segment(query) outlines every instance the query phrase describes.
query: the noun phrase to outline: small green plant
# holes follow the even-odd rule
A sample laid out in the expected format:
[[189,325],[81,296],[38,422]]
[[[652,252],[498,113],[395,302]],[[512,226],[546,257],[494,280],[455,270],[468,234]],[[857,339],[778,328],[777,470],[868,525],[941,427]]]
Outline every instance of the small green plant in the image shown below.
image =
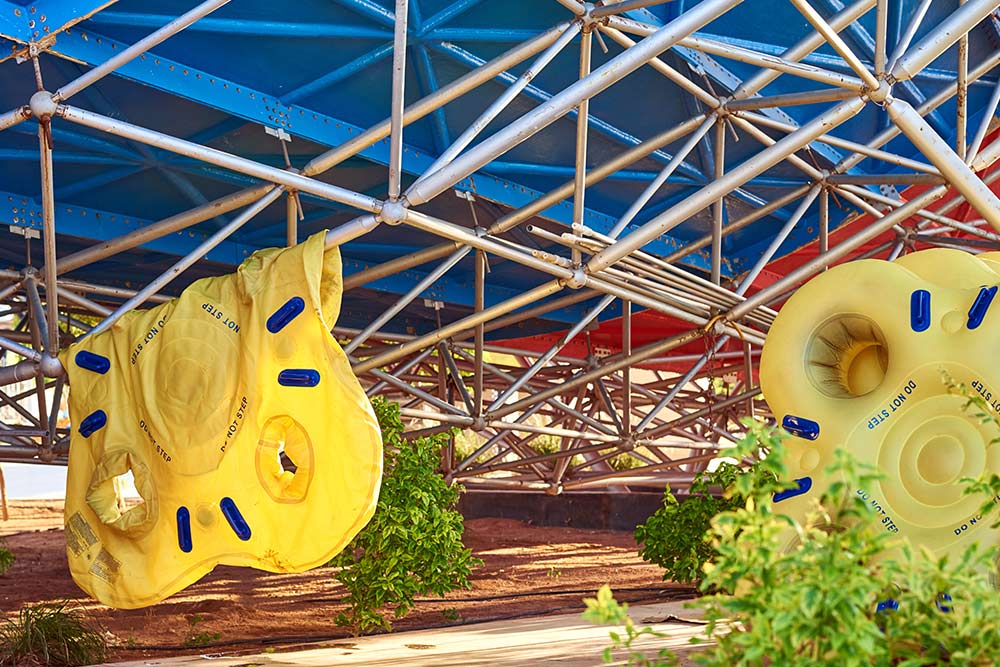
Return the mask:
[[196,614],[186,618],[189,625],[189,633],[182,646],[191,648],[198,647],[203,647],[217,641],[221,638],[221,633],[215,632],[208,632],[203,630],[199,630],[198,626],[206,620],[203,616]]
[[456,622],[460,620],[461,616],[459,612],[456,608],[452,607],[453,608],[447,608],[442,610],[442,616],[449,622]]
[[546,576],[550,578],[557,578],[561,577],[562,573],[559,569],[552,565],[547,569]]
[[677,658],[668,648],[661,649],[655,657],[651,658],[641,651],[633,648],[634,642],[644,636],[663,638],[665,635],[646,626],[637,628],[629,616],[627,603],[618,603],[614,598],[609,585],[604,585],[598,590],[596,598],[585,598],[584,602],[587,608],[583,615],[584,620],[597,624],[622,626],[624,634],[614,631],[609,632],[613,644],[604,650],[602,657],[605,663],[616,662],[618,654],[624,652],[627,660],[626,664],[630,667],[674,667],[680,663]]
[[4,621],[0,627],[0,667],[73,667],[103,662],[108,654],[103,634],[88,624],[78,610],[68,610],[65,603],[24,606],[14,619]]
[[544,435],[539,435],[531,440],[528,444],[535,452],[541,455],[552,454],[560,451],[560,439],[554,436]]
[[6,545],[4,541],[0,538],[0,576],[2,576],[8,572],[15,562],[15,557],[11,550]]
[[[663,579],[681,583],[695,583],[701,580],[704,565],[715,553],[707,535],[713,518],[721,513],[739,508],[745,504],[749,490],[756,487],[765,479],[775,479],[774,471],[759,462],[744,468],[724,460],[715,471],[704,471],[697,474],[684,501],[679,501],[668,486],[665,492],[662,506],[642,524],[636,527],[635,538],[640,547],[639,554],[644,560],[658,565],[664,569]],[[759,457],[759,449],[773,446],[773,435],[754,426],[753,437],[759,444],[751,453],[755,460]]]
[[[1000,601],[987,573],[996,569],[997,550],[972,547],[955,559],[916,553],[883,527],[857,491],[874,486],[880,475],[841,451],[823,474],[835,480],[821,496],[812,515],[800,525],[774,507],[773,494],[785,488],[782,439],[776,431],[756,425],[736,452],[740,456],[752,456],[765,444],[771,453],[758,465],[770,474],[736,477],[732,491],[747,498],[743,506],[723,512],[712,519],[710,532],[713,554],[705,566],[701,589],[708,594],[690,605],[704,610],[708,644],[692,660],[703,667],[770,667],[780,665],[910,667],[938,665],[981,667],[1000,664],[1000,635],[992,630],[1000,613]],[[614,599],[598,601],[608,621],[626,623],[626,636],[612,635],[612,649],[625,648],[646,629],[629,630],[622,612],[614,612]],[[972,492],[997,491],[989,480],[966,480]],[[644,663],[642,654],[628,664],[657,666],[672,664],[662,656]],[[992,498],[983,507],[996,510]],[[588,604],[589,618],[596,619]]]
[[618,471],[629,470],[641,466],[642,462],[635,457],[627,453],[623,453],[608,460],[608,463],[612,469]]
[[378,504],[372,520],[330,564],[341,567],[335,577],[346,587],[348,610],[336,617],[336,624],[351,627],[356,634],[377,629],[391,630],[390,609],[396,619],[404,616],[412,607],[415,596],[433,594],[443,597],[448,591],[470,587],[469,578],[473,568],[482,564],[462,542],[464,519],[455,509],[461,489],[448,484],[437,472],[441,450],[449,440],[448,432],[408,441],[402,438],[403,426],[398,405],[377,397],[372,403],[382,431],[384,447],[384,474]]

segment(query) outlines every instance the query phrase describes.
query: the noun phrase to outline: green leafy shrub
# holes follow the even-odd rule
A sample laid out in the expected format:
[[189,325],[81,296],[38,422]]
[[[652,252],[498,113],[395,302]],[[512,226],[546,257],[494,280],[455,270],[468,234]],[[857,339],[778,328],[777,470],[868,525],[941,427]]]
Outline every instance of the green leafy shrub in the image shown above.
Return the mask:
[[103,662],[107,655],[106,643],[101,632],[89,626],[77,610],[66,610],[66,603],[58,604],[43,604],[23,607],[15,619],[6,621],[0,627],[0,667],[73,667]]
[[470,588],[469,577],[473,568],[482,564],[462,542],[464,527],[463,516],[455,510],[461,489],[447,484],[437,472],[441,449],[448,443],[448,432],[407,442],[402,436],[403,426],[398,405],[377,397],[372,403],[382,431],[384,446],[384,474],[378,504],[372,520],[330,564],[341,567],[335,577],[346,587],[348,610],[336,618],[337,625],[350,626],[355,633],[391,628],[389,609],[397,619],[411,610],[415,596],[432,594],[442,596],[457,588]]
[[614,631],[609,632],[613,644],[604,650],[602,657],[605,663],[616,662],[616,654],[624,651],[626,655],[626,664],[630,667],[674,667],[679,664],[677,657],[667,648],[660,649],[657,655],[651,658],[641,651],[633,648],[634,642],[644,636],[663,638],[667,636],[646,626],[637,628],[629,616],[627,603],[617,603],[609,586],[605,585],[598,590],[596,598],[585,598],[584,602],[587,608],[583,615],[584,620],[599,624],[622,626],[624,634]]
[[206,620],[202,615],[195,614],[188,618],[189,632],[182,646],[191,648],[198,647],[203,647],[218,641],[221,637],[221,633],[204,631],[198,627]]
[[13,565],[15,561],[15,556],[6,545],[4,541],[0,538],[0,576],[3,576]]
[[[764,445],[771,452],[760,464],[773,475],[741,476],[734,481],[733,492],[747,497],[744,506],[719,513],[711,522],[710,537],[714,553],[703,569],[702,591],[715,591],[691,604],[705,612],[707,638],[713,642],[692,659],[704,667],[765,667],[781,665],[808,665],[812,667],[959,665],[981,667],[1000,664],[1000,633],[995,632],[1000,600],[987,573],[995,569],[996,549],[970,548],[958,558],[932,558],[929,553],[917,554],[878,524],[871,509],[855,491],[870,487],[878,478],[876,471],[841,452],[825,473],[836,480],[820,498],[814,513],[801,526],[775,508],[771,496],[784,487],[782,435],[757,425],[738,450],[740,456],[754,455]],[[626,636],[612,635],[613,649],[628,648],[643,630],[626,631]],[[630,664],[660,667],[673,664],[669,655],[638,662],[630,658]],[[969,483],[971,492],[993,491],[992,478]],[[604,600],[605,621],[614,621],[614,600]],[[798,545],[788,549],[790,530]],[[895,608],[878,608],[889,600]],[[996,507],[989,498],[983,509]]]
[[[640,547],[639,554],[644,560],[658,565],[664,569],[663,579],[680,583],[695,583],[701,580],[703,566],[715,553],[707,536],[713,518],[722,512],[731,511],[744,505],[746,501],[746,488],[757,486],[756,477],[769,475],[772,480],[774,474],[757,464],[744,468],[729,462],[722,462],[716,470],[700,472],[695,476],[686,499],[680,502],[668,486],[665,492],[662,506],[642,524],[636,527],[635,538]],[[744,491],[735,490],[737,478],[750,482],[740,484]]]

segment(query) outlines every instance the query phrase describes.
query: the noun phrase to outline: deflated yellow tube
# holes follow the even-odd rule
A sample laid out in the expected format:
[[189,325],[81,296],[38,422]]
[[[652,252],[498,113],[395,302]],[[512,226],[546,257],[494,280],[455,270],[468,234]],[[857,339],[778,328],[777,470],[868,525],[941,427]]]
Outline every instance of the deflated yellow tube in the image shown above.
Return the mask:
[[[88,337],[66,349],[59,358],[69,374],[72,431],[65,513],[68,558],[73,578],[86,592],[111,607],[132,608],[153,604],[193,583],[220,564],[247,566],[274,572],[298,572],[329,562],[369,520],[375,508],[381,476],[381,436],[373,411],[341,348],[330,333],[339,313],[342,287],[340,258],[337,249],[325,250],[322,232],[297,247],[255,252],[231,275],[196,281],[177,299],[151,309],[129,313],[107,332]],[[115,482],[130,471],[144,502],[132,508],[121,508]]]

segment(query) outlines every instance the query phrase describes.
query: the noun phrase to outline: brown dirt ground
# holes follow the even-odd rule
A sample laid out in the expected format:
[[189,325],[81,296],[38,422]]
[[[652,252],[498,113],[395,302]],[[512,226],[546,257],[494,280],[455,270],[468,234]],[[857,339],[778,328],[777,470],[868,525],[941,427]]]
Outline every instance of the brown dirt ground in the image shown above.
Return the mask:
[[[0,579],[0,614],[14,615],[25,604],[70,600],[104,628],[115,648],[111,657],[116,660],[169,655],[256,652],[267,646],[289,647],[311,641],[332,641],[350,634],[332,621],[344,607],[339,601],[343,592],[330,569],[323,568],[300,574],[271,574],[251,569],[222,566],[186,590],[153,607],[136,610],[115,610],[90,600],[73,584],[66,561],[61,501],[13,501],[10,521],[0,521],[0,533],[17,559],[13,568]],[[525,615],[538,615],[582,609],[582,596],[591,594],[604,583],[610,583],[618,599],[629,602],[666,600],[693,596],[691,589],[661,582],[661,569],[641,561],[631,533],[533,526],[512,520],[477,519],[466,522],[465,542],[485,564],[473,573],[471,590],[456,591],[443,599],[420,600],[411,614],[393,625],[397,631]],[[220,635],[215,645],[184,648],[184,643],[199,634]]]

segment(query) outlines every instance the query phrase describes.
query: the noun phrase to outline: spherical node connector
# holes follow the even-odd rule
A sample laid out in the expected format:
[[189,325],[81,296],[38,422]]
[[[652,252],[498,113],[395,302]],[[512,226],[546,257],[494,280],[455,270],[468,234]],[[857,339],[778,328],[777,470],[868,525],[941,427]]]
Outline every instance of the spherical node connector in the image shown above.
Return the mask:
[[396,201],[386,201],[383,205],[378,216],[381,221],[391,225],[396,225],[402,223],[406,216],[406,208],[401,200]]
[[38,452],[38,456],[41,461],[46,463],[50,463],[56,459],[56,454],[54,450],[50,447],[42,447]]
[[471,429],[476,432],[481,432],[485,430],[487,426],[486,419],[481,416],[474,418],[474,419],[471,425]]
[[883,104],[891,101],[891,97],[892,85],[884,79],[879,81],[879,88],[867,90],[867,97],[873,102],[877,104]]
[[585,32],[593,30],[595,25],[607,21],[607,18],[593,18],[592,13],[596,7],[595,3],[586,2],[582,2],[581,5],[583,12],[578,17],[583,20],[582,29]]
[[561,483],[556,482],[552,482],[545,490],[546,495],[552,496],[556,496],[560,495],[563,491],[563,487]]
[[64,369],[59,359],[56,357],[46,354],[44,354],[41,359],[39,366],[42,373],[45,377],[54,378],[64,376]]
[[567,287],[574,289],[580,289],[587,285],[587,276],[583,269],[575,269],[571,278],[567,279],[565,283]]
[[37,91],[29,100],[29,107],[34,118],[38,120],[46,120],[55,115],[58,109],[58,104],[55,100],[52,93],[45,91]]

